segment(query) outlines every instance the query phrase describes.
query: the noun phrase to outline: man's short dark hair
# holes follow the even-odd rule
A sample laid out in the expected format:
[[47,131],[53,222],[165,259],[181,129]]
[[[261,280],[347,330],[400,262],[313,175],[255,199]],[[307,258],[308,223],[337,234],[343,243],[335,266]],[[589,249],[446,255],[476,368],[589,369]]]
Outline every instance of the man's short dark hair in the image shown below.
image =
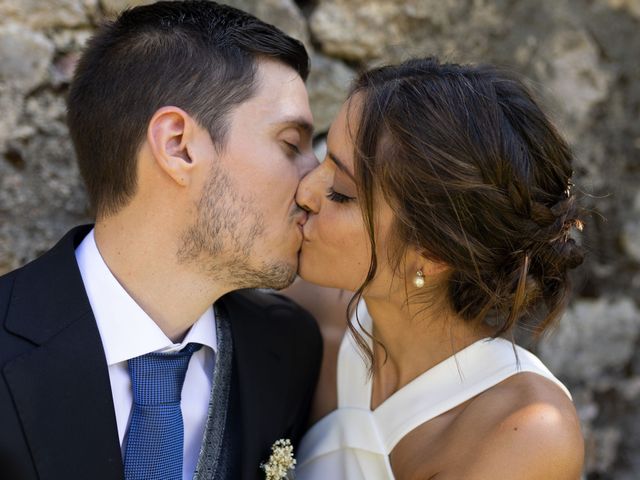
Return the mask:
[[272,58],[292,67],[305,81],[309,70],[308,55],[303,45],[274,27],[238,9],[208,1],[164,1],[124,11],[115,21],[104,24],[89,42],[77,67],[68,98],[68,122],[79,165],[93,208],[98,216],[105,216],[116,212],[129,201],[136,188],[136,158],[150,119],[159,108],[169,105],[177,106],[190,114],[209,132],[216,147],[224,147],[228,113],[237,105],[247,100],[255,93],[257,59]]

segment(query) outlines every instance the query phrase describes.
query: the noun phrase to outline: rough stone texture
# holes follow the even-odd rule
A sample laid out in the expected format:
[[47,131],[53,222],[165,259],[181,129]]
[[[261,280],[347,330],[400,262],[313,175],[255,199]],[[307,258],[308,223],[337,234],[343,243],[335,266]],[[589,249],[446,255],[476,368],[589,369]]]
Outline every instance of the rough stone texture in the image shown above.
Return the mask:
[[540,355],[551,370],[574,383],[586,383],[594,379],[601,379],[610,374],[614,374],[629,363],[635,350],[640,332],[640,311],[630,299],[610,300],[603,297],[596,300],[578,300],[568,309],[554,334],[540,345]]
[[437,54],[446,57],[462,52],[471,59],[481,58],[477,54],[487,50],[491,36],[500,34],[510,22],[506,22],[494,2],[473,2],[469,0],[418,0],[390,2],[383,0],[321,0],[310,18],[311,29],[325,53],[354,61],[367,61],[374,63],[393,61],[415,55]]
[[[0,117],[0,151],[2,151],[4,146],[8,140],[17,136],[16,128],[18,119],[21,113],[23,106],[23,98],[18,89],[5,85],[0,84],[0,110],[2,114]],[[20,133],[22,135],[29,134],[34,131],[27,126]]]
[[610,6],[615,9],[625,10],[632,15],[640,19],[640,0],[607,0]]
[[314,118],[315,127],[318,132],[326,132],[338,112],[348,93],[350,84],[355,77],[356,73],[339,60],[332,59],[321,54],[314,54],[311,59],[312,69],[307,84],[310,103]]
[[559,31],[541,45],[541,49],[547,52],[545,60],[533,63],[537,78],[545,86],[545,90],[559,107],[565,134],[574,144],[590,119],[590,113],[593,108],[606,99],[611,82],[611,74],[602,66],[598,56],[597,47],[594,42],[585,31],[573,28],[569,28]]
[[23,27],[18,24],[12,23],[0,27],[0,84],[11,86],[27,92],[40,84],[45,78],[52,56],[54,48],[53,44],[43,35]]
[[75,27],[89,23],[88,14],[96,8],[97,0],[1,0],[0,5],[0,22],[4,19],[12,19],[35,29],[46,29],[64,27]]
[[636,195],[631,207],[631,219],[626,222],[623,226],[621,240],[622,246],[627,254],[637,262],[640,262],[640,191]]
[[401,42],[402,38],[402,25],[395,21],[402,13],[402,7],[396,3],[377,1],[369,2],[364,0],[351,2],[337,0],[321,2],[311,17],[311,24],[312,32],[320,42],[325,53],[351,60],[358,60],[378,57],[383,54],[385,45]]
[[[586,263],[575,277],[576,299],[555,333],[537,347],[541,355],[571,388],[582,423],[587,445],[586,479],[637,480],[640,467],[640,190],[640,0],[572,0],[552,2],[505,0],[299,0],[235,0],[232,4],[263,17],[312,46],[312,71],[308,84],[318,132],[324,132],[342,102],[354,71],[360,68],[404,59],[416,55],[429,55],[460,62],[493,62],[521,73],[571,143],[576,155],[575,182],[589,214],[580,240],[589,253]],[[0,253],[0,273],[16,268],[49,248],[72,225],[89,221],[86,199],[64,123],[64,97],[81,48],[97,23],[124,7],[149,2],[144,0],[0,0]]]

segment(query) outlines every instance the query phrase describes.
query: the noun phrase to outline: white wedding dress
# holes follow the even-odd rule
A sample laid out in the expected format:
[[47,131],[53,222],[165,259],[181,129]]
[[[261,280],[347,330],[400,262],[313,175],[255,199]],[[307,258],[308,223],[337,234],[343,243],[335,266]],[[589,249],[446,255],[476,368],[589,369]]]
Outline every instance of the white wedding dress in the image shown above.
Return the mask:
[[[343,338],[339,352],[337,378],[338,408],[316,423],[304,436],[297,453],[296,480],[394,480],[388,455],[400,440],[413,429],[464,402],[519,372],[533,372],[554,381],[571,398],[569,391],[542,363],[536,356],[524,349],[504,339],[482,339],[471,345],[422,374],[390,397],[374,410],[370,410],[372,384],[367,374],[367,367],[351,335],[347,333]],[[358,317],[364,328],[371,332],[371,320],[362,301],[358,308]]]

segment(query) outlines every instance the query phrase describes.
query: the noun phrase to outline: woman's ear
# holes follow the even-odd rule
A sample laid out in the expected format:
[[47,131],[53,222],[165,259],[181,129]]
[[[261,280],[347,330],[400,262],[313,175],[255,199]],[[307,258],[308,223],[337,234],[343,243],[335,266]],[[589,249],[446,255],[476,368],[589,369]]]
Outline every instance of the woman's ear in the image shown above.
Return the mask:
[[429,275],[433,276],[441,274],[445,272],[449,269],[448,265],[442,262],[433,260],[426,260],[423,267],[423,271],[425,275]]
[[172,106],[166,106],[156,111],[148,124],[147,141],[156,163],[161,170],[180,186],[188,186],[192,179],[194,165],[190,153],[189,145],[195,133],[196,127],[195,122],[192,117],[180,108]]
[[446,272],[450,268],[447,264],[441,261],[435,259],[425,251],[422,249],[414,249],[412,248],[408,255],[407,264],[414,273],[420,271],[426,277],[436,276]]

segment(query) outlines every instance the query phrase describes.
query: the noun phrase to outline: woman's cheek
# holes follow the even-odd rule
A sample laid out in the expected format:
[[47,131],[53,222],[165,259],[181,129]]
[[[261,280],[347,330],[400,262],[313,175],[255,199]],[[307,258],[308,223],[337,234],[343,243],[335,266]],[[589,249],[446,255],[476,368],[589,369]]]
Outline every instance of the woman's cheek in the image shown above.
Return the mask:
[[328,204],[320,214],[318,225],[319,236],[323,244],[331,247],[344,243],[345,238],[344,225],[344,220],[341,221],[340,217],[336,213],[335,208]]

